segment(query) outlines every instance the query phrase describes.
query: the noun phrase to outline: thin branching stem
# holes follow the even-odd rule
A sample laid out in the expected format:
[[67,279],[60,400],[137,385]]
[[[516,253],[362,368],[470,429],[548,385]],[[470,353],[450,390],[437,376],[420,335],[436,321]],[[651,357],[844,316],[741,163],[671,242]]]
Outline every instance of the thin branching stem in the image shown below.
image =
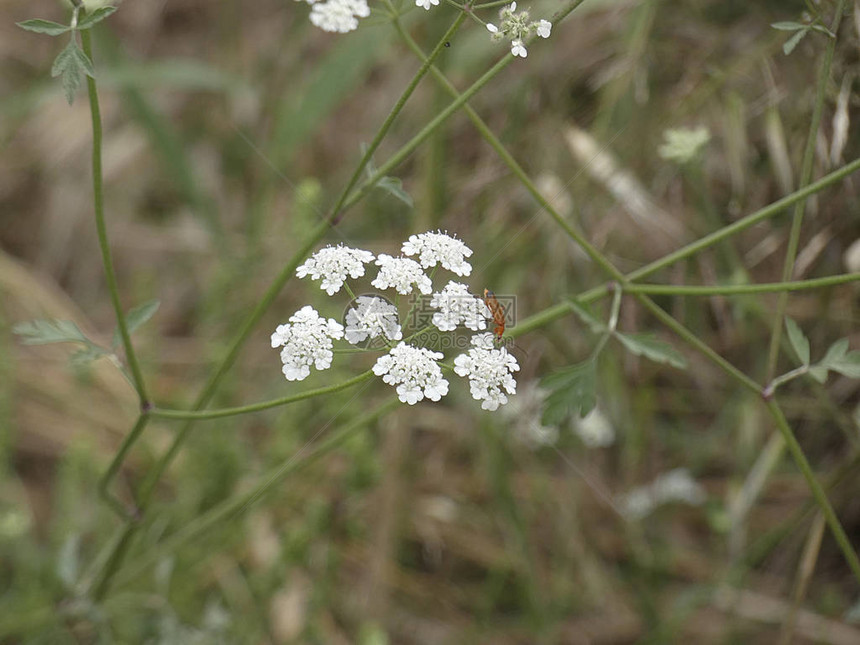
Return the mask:
[[[87,75],[86,79],[92,124],[93,139],[92,154],[92,175],[95,221],[99,245],[105,277],[118,328],[135,389],[138,395],[141,408],[147,407],[148,400],[144,378],[133,346],[120,299],[118,284],[114,268],[111,249],[108,237],[104,211],[104,200],[102,162],[102,144],[103,134],[99,99],[95,79]],[[80,32],[83,51],[92,62],[93,56],[90,30]],[[81,6],[80,11],[85,11]]]
[[[830,79],[831,67],[837,41],[835,36],[828,39],[818,75],[817,90],[803,157],[798,185],[802,188],[811,182],[816,145],[826,94],[827,85]],[[797,202],[794,207],[790,232],[783,267],[782,282],[789,281],[793,276],[807,200],[803,199]],[[766,369],[766,380],[772,379],[775,372],[781,339],[784,318],[788,300],[788,292],[784,292],[779,295],[773,319]],[[848,0],[838,0],[831,30],[833,34],[837,33]]]

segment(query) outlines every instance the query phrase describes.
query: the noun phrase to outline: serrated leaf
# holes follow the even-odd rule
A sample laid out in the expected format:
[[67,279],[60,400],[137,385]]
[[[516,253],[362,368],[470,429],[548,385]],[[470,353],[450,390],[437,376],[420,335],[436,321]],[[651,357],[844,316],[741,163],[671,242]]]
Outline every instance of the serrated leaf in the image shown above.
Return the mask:
[[810,367],[809,372],[810,376],[817,381],[822,384],[827,380],[828,370],[825,366],[817,365]]
[[78,65],[86,74],[92,78],[96,77],[95,76],[94,68],[92,63],[88,56],[80,48],[76,47],[74,49],[74,54]]
[[[126,316],[126,324],[129,334],[131,334],[148,321],[156,312],[160,305],[160,300],[150,300],[130,310]],[[120,334],[118,328],[114,330],[111,346],[115,348],[120,344],[121,340]]]
[[596,366],[594,361],[590,360],[561,370],[542,379],[541,386],[551,391],[545,401],[542,423],[546,425],[558,425],[568,416],[576,412],[582,417],[586,416],[596,405]]
[[818,364],[823,366],[828,367],[834,362],[837,362],[843,358],[848,352],[849,346],[849,342],[847,338],[843,338],[836,341],[829,347],[823,359],[820,360]]
[[66,320],[55,320],[36,320],[19,323],[13,326],[12,331],[17,335],[21,336],[24,344],[33,345],[72,342],[91,344],[87,338],[74,322]]
[[57,56],[52,64],[51,75],[53,77],[60,76],[69,66],[74,64],[75,59],[74,50],[77,48],[74,42],[70,42]]
[[52,36],[56,36],[70,31],[71,27],[67,25],[63,25],[52,21],[40,19],[31,19],[15,24],[21,28],[31,32],[44,34]]
[[790,55],[791,53],[805,36],[808,32],[808,29],[804,29],[797,32],[783,44],[783,51],[786,56]]
[[571,309],[589,328],[593,333],[598,334],[603,333],[607,328],[606,324],[599,320],[589,308],[573,300],[569,300],[568,305]]
[[410,209],[414,207],[413,201],[410,195],[403,189],[401,180],[395,177],[385,176],[377,182],[376,187],[381,189],[387,192],[407,205]]
[[843,375],[850,378],[860,378],[860,351],[852,351],[837,359],[829,362],[827,366],[830,370],[838,372]]
[[779,30],[788,31],[794,31],[802,29],[806,29],[809,27],[803,24],[791,21],[781,21],[770,24],[770,26],[775,29]]
[[117,7],[110,6],[106,6],[95,10],[92,12],[84,16],[77,25],[77,30],[83,30],[88,29],[109,16],[117,10]]
[[810,344],[808,339],[794,320],[786,316],[785,323],[790,343],[802,365],[809,365],[810,361]]
[[628,351],[636,355],[642,356],[656,362],[668,364],[681,369],[686,368],[687,364],[685,357],[670,344],[657,338],[654,334],[648,333],[626,334],[617,333],[616,335]]
[[69,359],[72,365],[79,366],[83,366],[111,353],[105,349],[97,345],[89,344],[86,347],[74,353]]

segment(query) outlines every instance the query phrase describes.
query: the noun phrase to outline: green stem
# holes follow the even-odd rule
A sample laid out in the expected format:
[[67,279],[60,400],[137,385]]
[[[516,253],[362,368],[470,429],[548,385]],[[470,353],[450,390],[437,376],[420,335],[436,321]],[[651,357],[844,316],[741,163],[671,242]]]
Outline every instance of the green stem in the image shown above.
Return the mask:
[[373,370],[368,370],[355,377],[334,385],[322,387],[285,397],[243,406],[201,411],[190,411],[155,408],[150,411],[150,416],[167,419],[189,419],[199,420],[220,418],[256,412],[290,404],[300,401],[343,390],[363,382],[373,377]]
[[[803,156],[799,183],[800,187],[806,186],[811,180],[820,123],[836,45],[836,37],[828,39],[818,78],[817,92]],[[800,238],[800,234],[805,213],[806,199],[797,202],[794,209],[788,244],[785,256],[782,277],[783,282],[789,281],[793,274]],[[766,379],[771,379],[776,368],[784,318],[789,294],[785,292],[779,295],[772,325],[766,372]],[[837,6],[831,29],[835,35],[838,31],[847,0],[839,0]]]
[[[102,160],[102,143],[103,135],[98,94],[95,79],[87,75],[86,77],[93,133],[92,162],[92,173],[95,221],[104,272],[120,335],[141,407],[145,408],[148,402],[145,384],[137,357],[133,346],[120,299],[118,285],[112,259],[112,255],[107,233],[104,211]],[[80,31],[83,51],[92,62],[93,58],[90,30]],[[80,9],[82,16],[85,10],[82,6]]]
[[109,487],[111,482],[116,475],[127,454],[131,447],[137,440],[147,424],[149,417],[149,413],[141,413],[132,429],[126,436],[118,451],[115,455],[107,470],[99,480],[98,489],[100,497],[125,520],[134,520],[137,512],[131,512],[114,496],[110,494]]
[[[335,220],[342,209],[347,198],[385,136],[388,132],[393,122],[402,110],[406,102],[412,94],[420,81],[424,77],[432,63],[442,51],[445,45],[454,35],[460,27],[466,17],[466,13],[459,13],[456,19],[435,46],[428,59],[424,61],[388,115],[377,133],[366,150],[348,183],[340,195],[331,211],[330,217]],[[401,24],[392,6],[388,3],[393,15],[391,20],[397,25]],[[377,180],[383,176],[377,173]],[[372,188],[373,184],[368,187]]]
[[398,398],[392,397],[374,410],[350,423],[313,447],[300,459],[294,454],[264,478],[262,482],[249,492],[236,495],[210,510],[205,514],[197,518],[153,548],[136,559],[134,563],[120,578],[120,582],[127,582],[147,571],[157,562],[183,545],[210,533],[215,526],[231,518],[245,510],[281,483],[285,477],[311,464],[340,446],[363,428],[399,405]]
[[724,285],[702,286],[634,284],[627,283],[624,288],[628,293],[635,293],[655,295],[694,296],[710,296],[719,295],[726,296],[797,291],[816,289],[853,282],[860,280],[860,273],[852,273],[835,276],[829,276],[821,278],[799,281],[741,285]]
[[768,408],[775,421],[777,426],[785,441],[788,449],[800,470],[808,485],[818,506],[823,514],[827,523],[855,578],[860,582],[860,561],[834,511],[823,489],[818,481],[780,407],[775,400],[771,399],[766,402]]

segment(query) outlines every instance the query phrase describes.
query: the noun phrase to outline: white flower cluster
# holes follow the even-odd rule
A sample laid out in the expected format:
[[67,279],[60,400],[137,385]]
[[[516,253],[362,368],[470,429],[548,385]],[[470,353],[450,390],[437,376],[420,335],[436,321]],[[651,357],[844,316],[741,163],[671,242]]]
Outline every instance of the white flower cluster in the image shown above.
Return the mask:
[[[345,316],[345,327],[333,320],[324,318],[312,307],[306,306],[289,319],[289,324],[279,325],[272,337],[272,347],[280,347],[284,375],[289,380],[302,380],[309,376],[311,365],[320,370],[330,368],[333,355],[332,340],[343,338],[352,345],[370,339],[381,338],[391,350],[376,361],[372,371],[395,388],[400,400],[410,405],[426,399],[437,401],[448,393],[448,382],[443,376],[439,362],[445,355],[430,349],[409,344],[410,338],[404,339],[397,307],[381,296],[363,295],[355,299]],[[373,262],[380,269],[371,284],[379,290],[392,289],[399,294],[432,295],[428,302],[433,309],[432,324],[441,332],[455,331],[461,325],[475,332],[485,330],[492,313],[482,299],[470,293],[467,285],[450,280],[440,292],[433,293],[432,279],[423,271],[439,266],[460,276],[469,274],[472,268],[466,260],[473,252],[462,241],[446,233],[435,231],[411,236],[402,246],[402,253],[417,258],[395,257],[342,246],[328,246],[315,253],[296,269],[296,275],[319,281],[321,289],[331,296],[345,287],[348,278],[359,278],[365,275],[365,266]],[[503,348],[496,348],[493,333],[480,333],[471,338],[472,349],[454,360],[454,372],[469,379],[472,396],[487,410],[495,410],[508,401],[507,395],[517,392],[513,372],[520,370],[516,359]],[[346,285],[345,290],[352,296],[353,291]]]
[[468,286],[450,280],[441,292],[435,293],[430,301],[430,305],[439,309],[432,317],[432,323],[441,331],[453,331],[461,324],[474,331],[484,330],[487,326],[486,320],[493,317],[483,300],[470,294]]
[[651,485],[636,488],[620,498],[622,513],[627,517],[634,520],[642,519],[651,513],[660,505],[672,502],[681,502],[691,505],[700,505],[706,501],[707,496],[703,488],[692,477],[687,469],[679,468],[660,475]]
[[333,357],[332,348],[332,339],[341,339],[344,334],[344,328],[334,320],[321,317],[317,311],[310,306],[306,306],[289,318],[290,324],[279,325],[271,336],[271,344],[273,348],[282,347],[280,356],[283,364],[282,370],[287,380],[302,380],[309,375],[311,364],[319,370],[329,369]]
[[358,19],[370,16],[370,10],[366,0],[327,0],[323,2],[315,0],[306,0],[307,4],[312,6],[310,17],[310,22],[324,31],[336,33],[345,33],[355,30],[358,26]]
[[346,317],[345,339],[352,344],[356,344],[369,338],[373,339],[381,336],[388,340],[402,340],[401,326],[398,322],[398,309],[380,297],[362,296],[356,299],[356,307],[349,310]]
[[533,34],[545,39],[551,35],[552,23],[543,19],[536,22],[531,21],[528,11],[523,11],[516,13],[517,3],[513,2],[500,10],[500,26],[488,22],[486,26],[491,33],[493,40],[511,39],[511,53],[516,57],[527,57],[527,51],[524,42]]
[[439,401],[441,397],[448,393],[448,381],[443,378],[441,369],[436,361],[442,359],[445,355],[423,348],[419,348],[401,342],[386,355],[379,358],[373,368],[374,375],[382,376],[385,383],[395,386],[399,398],[402,402],[413,405],[425,397],[433,401]]
[[505,348],[495,348],[492,334],[486,333],[474,336],[471,341],[473,346],[467,353],[459,356],[455,359],[455,373],[469,378],[471,394],[475,400],[482,400],[482,408],[491,411],[497,410],[499,405],[507,403],[508,399],[503,390],[510,394],[515,394],[517,385],[511,373],[520,369],[515,357],[508,353]]

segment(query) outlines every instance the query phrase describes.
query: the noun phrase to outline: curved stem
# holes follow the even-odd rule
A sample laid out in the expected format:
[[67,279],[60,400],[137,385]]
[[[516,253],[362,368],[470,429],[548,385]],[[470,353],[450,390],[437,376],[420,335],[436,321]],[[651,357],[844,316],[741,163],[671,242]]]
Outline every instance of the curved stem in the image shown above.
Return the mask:
[[[145,383],[132,342],[120,300],[117,278],[114,269],[111,250],[107,233],[104,211],[103,178],[102,169],[102,141],[103,135],[98,94],[95,79],[86,75],[88,94],[93,132],[92,169],[93,193],[96,229],[105,277],[119,332],[141,407],[145,407],[148,401]],[[83,51],[92,62],[93,57],[90,30],[80,31]],[[83,6],[75,10],[84,11]]]
[[147,424],[149,417],[149,413],[141,413],[132,429],[126,436],[118,451],[115,455],[108,468],[99,480],[98,489],[100,497],[115,511],[124,519],[129,520],[135,519],[137,515],[136,509],[129,511],[121,501],[110,493],[109,488],[111,482],[116,475],[127,454],[131,447],[138,439]]
[[286,405],[300,401],[343,390],[363,382],[373,377],[373,370],[367,370],[359,375],[337,384],[318,388],[293,395],[243,406],[201,411],[190,411],[154,408],[150,412],[150,416],[167,419],[189,419],[200,420],[220,418],[251,413]]
[[[799,183],[800,188],[806,185],[811,181],[817,139],[832,63],[836,45],[835,36],[828,40],[818,76],[817,92],[802,162]],[[795,205],[782,274],[782,282],[790,280],[793,274],[800,238],[803,219],[805,214],[806,201],[804,198]],[[775,372],[782,332],[783,324],[789,293],[783,292],[778,299],[772,325],[765,379],[770,380]],[[833,34],[837,34],[847,0],[839,0],[831,28]]]

